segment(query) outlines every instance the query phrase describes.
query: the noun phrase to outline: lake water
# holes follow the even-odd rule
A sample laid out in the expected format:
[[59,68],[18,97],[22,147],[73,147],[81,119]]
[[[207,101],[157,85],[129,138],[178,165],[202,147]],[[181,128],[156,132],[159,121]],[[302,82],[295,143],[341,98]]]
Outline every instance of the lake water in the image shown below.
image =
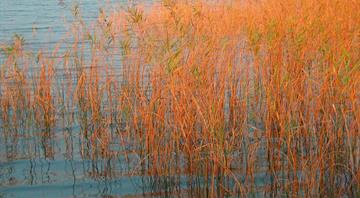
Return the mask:
[[146,0],[138,1],[116,0],[48,0],[44,1],[40,0],[0,0],[0,42],[10,42],[15,33],[23,36],[26,40],[27,46],[33,49],[40,48],[48,49],[51,44],[58,42],[60,38],[63,38],[68,29],[67,23],[68,25],[73,18],[72,13],[72,9],[75,5],[79,5],[82,18],[89,23],[95,19],[98,15],[100,8],[105,9],[107,11],[113,11],[117,9],[123,9],[132,4],[136,4],[140,1],[142,4],[149,5],[155,1]]
[[[145,191],[141,188],[144,177],[131,176],[121,175],[122,170],[121,159],[112,160],[102,160],[96,161],[83,159],[78,152],[79,143],[74,140],[71,144],[74,152],[69,153],[65,143],[56,140],[64,131],[60,130],[55,134],[55,140],[51,148],[54,150],[52,159],[46,158],[40,154],[43,149],[39,140],[37,137],[23,137],[17,138],[16,142],[10,143],[4,137],[4,129],[1,133],[0,146],[0,197],[103,197],[131,195],[140,195]],[[49,50],[65,35],[68,30],[66,24],[72,20],[72,14],[71,10],[76,1],[71,0],[0,0],[0,43],[10,43],[15,33],[24,37],[27,50],[36,52],[38,49]],[[110,0],[112,1],[85,0],[77,1],[80,8],[82,17],[86,22],[90,22],[95,19],[99,12],[99,8],[103,8],[107,10],[122,9],[128,5],[128,1]],[[80,130],[75,125],[74,131]],[[111,175],[103,174],[111,171]],[[76,135],[69,137],[76,139]]]

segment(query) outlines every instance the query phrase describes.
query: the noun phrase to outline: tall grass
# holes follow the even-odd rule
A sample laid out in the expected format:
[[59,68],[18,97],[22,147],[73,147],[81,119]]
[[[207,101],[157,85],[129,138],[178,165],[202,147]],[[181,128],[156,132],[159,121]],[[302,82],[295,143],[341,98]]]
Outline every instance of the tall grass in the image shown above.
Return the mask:
[[[194,2],[166,1],[146,8],[139,6],[108,14],[101,10],[97,22],[90,26],[85,25],[76,6],[71,34],[74,42],[57,61],[45,58],[39,53],[36,61],[26,56],[21,47],[22,38],[16,37],[12,45],[2,47],[5,57],[1,73],[1,114],[4,137],[12,137],[15,142],[19,132],[23,130],[18,121],[34,120],[44,142],[49,139],[59,119],[69,130],[63,136],[67,142],[70,135],[70,125],[79,124],[80,129],[77,133],[81,143],[80,154],[85,159],[124,159],[130,173],[149,177],[148,184],[155,193],[161,192],[166,196],[204,196],[208,197],[247,196],[335,197],[340,196],[356,197],[360,195],[360,55],[360,5],[357,1],[313,0],[266,0],[262,1],[234,1],[222,3],[199,1]],[[29,71],[35,66],[40,67],[38,73]],[[61,53],[55,50],[53,56]],[[108,160],[103,166],[109,167]],[[30,79],[31,72],[36,74]],[[59,80],[65,77],[66,82]]]

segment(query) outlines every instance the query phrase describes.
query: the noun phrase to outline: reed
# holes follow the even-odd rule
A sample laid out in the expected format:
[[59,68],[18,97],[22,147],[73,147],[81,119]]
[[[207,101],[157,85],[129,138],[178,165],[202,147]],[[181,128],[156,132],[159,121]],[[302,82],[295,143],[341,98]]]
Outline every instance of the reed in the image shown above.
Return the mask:
[[[360,85],[360,2],[349,0],[340,1],[330,0],[265,0],[256,2],[250,1],[210,2],[206,1],[164,1],[148,7],[131,5],[127,10],[108,13],[101,9],[98,20],[89,26],[83,21],[78,6],[74,7],[74,21],[71,25],[72,30],[68,36],[74,41],[57,62],[38,53],[35,59],[23,52],[20,37],[15,37],[13,45],[2,47],[6,59],[2,62],[0,93],[2,126],[5,137],[13,137],[13,145],[20,129],[18,120],[33,120],[43,132],[39,135],[45,140],[51,139],[51,132],[61,119],[68,132],[64,133],[65,142],[74,136],[80,140],[80,152],[83,159],[94,160],[94,171],[98,171],[97,164],[103,158],[104,172],[92,175],[111,176],[113,165],[110,160],[121,159],[128,165],[127,174],[144,176],[143,184],[151,189],[152,195],[202,197],[249,196],[290,197],[333,197],[342,196],[355,197],[360,195],[360,95],[358,89]],[[71,125],[79,125],[79,130],[70,130]],[[30,64],[40,69],[30,72]],[[67,149],[73,150],[72,143],[67,143]],[[61,53],[54,49],[53,56]],[[61,82],[63,76],[69,83]]]
[[[271,184],[267,193],[271,196],[309,196],[318,195],[323,196],[338,195],[345,192],[354,197],[358,191],[358,182],[355,178],[354,156],[358,156],[358,151],[353,150],[358,144],[357,106],[359,97],[355,88],[359,81],[359,58],[357,54],[359,46],[357,3],[351,0],[347,4],[334,1],[292,1],[234,2],[230,4],[198,2],[188,5],[178,1],[165,3],[144,12],[133,8],[128,12],[127,22],[123,13],[112,15],[113,31],[125,38],[131,33],[133,49],[126,49],[131,56],[125,58],[125,62],[131,61],[132,70],[128,71],[134,78],[130,80],[133,84],[131,104],[135,129],[140,133],[139,144],[145,139],[145,157],[150,173],[156,175],[170,175],[183,174],[204,179],[198,189],[203,189],[206,196],[222,196],[238,192],[243,196],[253,194],[258,187],[256,176],[265,168]],[[140,86],[144,81],[141,69],[147,65],[151,65],[150,78],[151,94],[149,98]],[[225,184],[226,178],[230,178],[235,185]],[[233,163],[241,159],[246,161],[242,164]],[[236,166],[246,170],[234,171]],[[345,182],[339,186],[339,179]],[[189,179],[188,184],[195,183]]]

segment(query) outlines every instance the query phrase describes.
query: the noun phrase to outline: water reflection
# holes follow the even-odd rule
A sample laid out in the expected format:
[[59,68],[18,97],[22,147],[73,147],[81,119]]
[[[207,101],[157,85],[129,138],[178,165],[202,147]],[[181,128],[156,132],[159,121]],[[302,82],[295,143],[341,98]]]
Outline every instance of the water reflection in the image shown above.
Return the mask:
[[58,0],[58,5],[62,7],[66,7],[66,5],[65,0]]
[[[42,197],[44,191],[47,194],[51,193],[53,197],[67,197],[71,195],[74,197],[78,196],[121,195],[138,193],[136,189],[141,190],[132,184],[135,178],[126,177],[122,177],[116,174],[112,167],[112,160],[94,161],[65,159],[61,160],[49,160],[42,158],[37,159],[19,160],[15,162],[5,162],[1,164],[1,172],[0,176],[1,180],[1,193],[10,196],[21,197],[26,194],[30,194],[36,197]],[[122,185],[127,187],[123,189]]]
[[[22,125],[4,124],[0,130],[2,146],[1,152],[0,179],[1,191],[7,195],[21,196],[30,192],[35,196],[41,195],[45,188],[59,197],[63,197],[63,193],[71,193],[74,197],[77,195],[111,195],[114,184],[116,187],[123,179],[128,185],[127,189],[134,189],[126,192],[131,193],[137,192],[135,186],[129,187],[132,179],[123,177],[125,168],[121,157],[116,157],[116,155],[104,154],[97,154],[97,152],[89,139],[83,137],[84,133],[79,131],[80,127],[62,127],[58,131],[53,125],[50,130],[43,127],[39,128],[37,125],[25,126]],[[115,148],[118,145],[113,144]]]

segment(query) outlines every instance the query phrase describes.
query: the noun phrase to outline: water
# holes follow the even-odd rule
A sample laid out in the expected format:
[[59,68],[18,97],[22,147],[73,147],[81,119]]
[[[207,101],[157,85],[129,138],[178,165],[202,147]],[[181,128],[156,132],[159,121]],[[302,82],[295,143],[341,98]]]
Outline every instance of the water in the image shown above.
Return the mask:
[[[74,113],[77,118],[71,121],[71,115],[60,116],[62,105],[55,105],[58,110],[55,123],[50,135],[46,135],[45,127],[36,125],[32,116],[27,121],[27,115],[33,115],[33,112],[10,112],[19,115],[17,125],[3,127],[0,118],[0,197],[101,197],[140,196],[152,192],[157,193],[166,190],[179,192],[188,190],[187,181],[195,183],[190,185],[203,187],[204,176],[199,176],[199,181],[182,173],[170,178],[165,176],[153,177],[148,176],[143,172],[140,164],[147,158],[137,152],[137,145],[132,145],[132,140],[125,139],[126,146],[119,145],[119,134],[113,129],[113,125],[106,123],[107,130],[113,135],[111,144],[111,155],[104,157],[92,157],[93,147],[89,146],[88,141],[84,137],[78,109],[70,108],[64,111],[69,114]],[[0,43],[10,43],[14,34],[18,34],[24,37],[26,50],[36,53],[39,49],[48,54],[62,38],[71,46],[71,39],[66,37],[70,24],[73,19],[71,8],[76,4],[73,0],[0,0]],[[109,1],[83,0],[78,2],[82,18],[88,25],[96,20],[100,8],[110,11],[127,7],[130,2],[113,0]],[[111,75],[116,79],[121,79],[121,63],[119,56],[108,57],[104,62],[114,62]],[[269,183],[270,177],[263,172],[255,175],[254,181],[256,185],[263,186]],[[57,83],[67,88],[67,78],[61,76],[61,71],[57,71]],[[234,170],[244,168],[243,159],[239,158],[235,163]],[[180,166],[185,166],[184,156],[180,154],[174,154],[179,161]],[[239,180],[244,184],[245,176],[240,173]],[[96,129],[99,126],[92,126],[86,118],[85,124]],[[102,116],[111,117],[108,109]],[[264,156],[266,151],[259,149],[259,155]],[[235,157],[244,156],[239,152],[234,152]],[[37,68],[31,68],[29,72],[37,73]],[[266,163],[262,162],[258,166],[266,166]],[[229,186],[234,185],[233,181],[229,181]],[[106,104],[102,104],[102,108],[106,109]],[[153,1],[144,2],[150,5]],[[118,129],[122,129],[122,126],[117,125]],[[89,65],[90,59],[84,65]],[[75,79],[69,82],[76,83]],[[10,119],[10,123],[16,123]],[[59,100],[54,103],[60,104]],[[90,56],[85,55],[85,59]],[[115,107],[110,109],[120,109]],[[123,153],[128,153],[125,157]]]
[[[7,139],[1,133],[0,148],[0,197],[86,197],[139,195],[144,191],[140,187],[144,177],[122,175],[124,167],[119,161],[121,157],[114,159],[107,159],[96,161],[83,159],[79,152],[80,143],[76,140],[79,129],[75,127],[74,133],[68,133],[72,143],[60,141],[65,130],[58,129],[50,143],[51,151],[45,151],[48,146],[41,146],[41,139],[35,135],[37,131],[21,131],[21,136],[12,140]],[[82,17],[88,24],[95,20],[99,12],[99,8],[110,10],[120,9],[127,6],[129,2],[122,0],[112,0],[108,1],[86,0],[76,1],[68,0],[0,0],[0,43],[10,43],[15,33],[24,37],[26,50],[35,52],[39,50],[50,51],[60,39],[64,38],[68,29],[68,25],[73,18],[71,8],[77,3],[80,8]],[[40,153],[51,152],[50,158]]]
[[140,182],[139,178],[133,177],[119,177],[112,179],[97,177],[92,178],[86,175],[87,171],[89,171],[91,162],[71,160],[54,160],[36,159],[34,160],[18,160],[14,162],[4,163],[1,166],[2,189],[1,190],[2,195],[5,195],[11,197],[50,197],[72,197],[79,196],[83,197],[109,195],[126,195],[140,193],[140,189],[136,188],[135,182]]
[[98,16],[99,10],[101,8],[107,11],[111,11],[123,9],[132,4],[140,3],[147,5],[157,1],[151,0],[132,1],[124,0],[49,0],[45,1],[39,0],[0,0],[0,42],[10,42],[14,33],[21,34],[26,40],[27,46],[34,50],[41,48],[48,49],[50,45],[57,42],[65,35],[68,30],[68,24],[72,21],[73,17],[72,10],[75,5],[79,5],[82,18],[85,22],[90,23]]

